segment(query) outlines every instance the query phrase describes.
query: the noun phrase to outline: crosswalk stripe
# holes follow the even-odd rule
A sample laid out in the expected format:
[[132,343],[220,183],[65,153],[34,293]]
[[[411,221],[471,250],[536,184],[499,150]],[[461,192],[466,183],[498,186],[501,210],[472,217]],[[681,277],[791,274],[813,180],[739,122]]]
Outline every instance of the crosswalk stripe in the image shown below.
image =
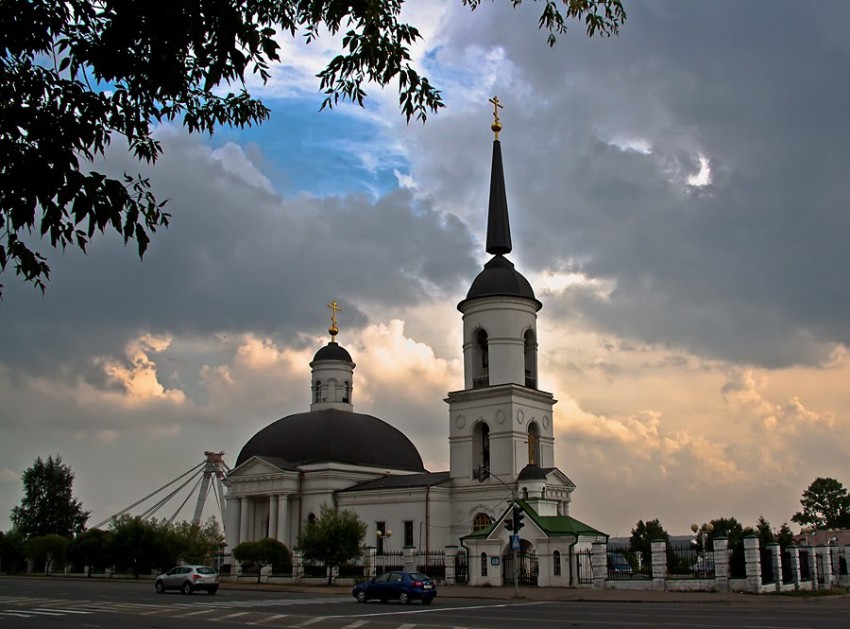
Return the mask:
[[358,620],[360,621],[355,621],[341,628],[342,629],[356,629],[361,626],[367,623],[363,620]]
[[6,611],[1,611],[0,615],[5,616],[19,617],[26,618],[30,618],[31,616],[27,614],[18,612]]
[[284,618],[288,615],[284,614],[277,614],[255,621],[256,622],[245,623],[251,625],[262,625],[281,618]]
[[187,617],[205,614],[213,613],[217,610],[211,609],[205,609],[207,610],[202,610],[191,612],[184,614],[183,614],[179,617]]
[[27,613],[45,616],[60,616],[63,614],[50,611],[44,611],[38,610],[28,609],[24,611]]
[[247,615],[251,613],[252,612],[238,612],[231,614],[217,618],[214,620],[221,621],[222,621],[230,619]]
[[315,617],[313,618],[305,621],[295,626],[300,628],[309,626],[325,620],[323,617]]
[[37,611],[40,609],[43,611],[59,612],[67,614],[90,614],[93,612],[82,610],[74,610],[58,608],[54,608],[42,609],[37,607]]

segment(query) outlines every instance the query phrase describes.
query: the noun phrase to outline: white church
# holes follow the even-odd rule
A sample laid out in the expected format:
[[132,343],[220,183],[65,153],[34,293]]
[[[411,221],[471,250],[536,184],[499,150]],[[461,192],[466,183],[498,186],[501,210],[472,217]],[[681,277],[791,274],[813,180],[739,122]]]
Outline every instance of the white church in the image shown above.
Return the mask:
[[536,556],[535,579],[539,586],[577,586],[578,554],[607,535],[569,516],[574,483],[554,465],[553,394],[538,389],[536,316],[542,305],[527,280],[505,256],[512,250],[499,132],[498,101],[494,99],[493,148],[486,249],[491,256],[457,307],[463,318],[464,389],[448,392],[449,471],[426,471],[416,446],[389,421],[355,412],[354,360],[338,341],[334,302],[330,342],[316,352],[311,364],[311,405],[309,411],[289,415],[266,426],[247,441],[224,482],[227,488],[225,529],[228,546],[272,536],[293,549],[302,528],[320,513],[321,504],[355,511],[368,527],[367,542],[381,553],[391,531],[393,545],[428,552],[458,547],[468,552],[470,584],[502,585],[501,558],[511,555],[510,533],[505,526],[515,502],[523,512],[520,549]]

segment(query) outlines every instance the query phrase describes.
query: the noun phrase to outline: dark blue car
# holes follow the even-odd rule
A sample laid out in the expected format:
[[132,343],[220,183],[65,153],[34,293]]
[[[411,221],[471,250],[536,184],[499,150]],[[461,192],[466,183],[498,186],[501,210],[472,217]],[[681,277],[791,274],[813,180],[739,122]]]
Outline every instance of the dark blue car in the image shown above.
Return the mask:
[[423,604],[430,604],[436,595],[436,586],[433,580],[423,573],[417,572],[391,571],[377,576],[366,582],[358,584],[352,589],[352,594],[359,602],[364,603],[371,599],[377,599],[383,602],[391,599],[397,600],[402,604],[407,604],[412,600],[421,600]]

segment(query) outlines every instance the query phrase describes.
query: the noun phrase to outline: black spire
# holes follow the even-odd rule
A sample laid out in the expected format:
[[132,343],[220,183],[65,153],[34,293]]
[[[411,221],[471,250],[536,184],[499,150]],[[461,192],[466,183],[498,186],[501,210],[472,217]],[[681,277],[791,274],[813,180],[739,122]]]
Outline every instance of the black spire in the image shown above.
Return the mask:
[[493,152],[487,233],[486,248],[487,252],[494,255],[510,253],[512,249],[509,220],[501,153],[500,142],[497,138],[493,146]]

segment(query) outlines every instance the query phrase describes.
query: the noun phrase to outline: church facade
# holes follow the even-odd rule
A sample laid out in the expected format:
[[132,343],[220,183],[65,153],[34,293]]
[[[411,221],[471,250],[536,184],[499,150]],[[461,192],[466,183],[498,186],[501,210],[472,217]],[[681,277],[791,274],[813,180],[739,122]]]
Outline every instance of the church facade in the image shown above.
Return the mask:
[[449,471],[427,471],[414,444],[389,422],[354,411],[354,368],[352,357],[338,342],[334,302],[330,342],[316,352],[311,367],[311,410],[285,417],[261,430],[246,443],[226,479],[225,532],[228,546],[272,536],[294,549],[301,530],[319,514],[322,505],[354,510],[367,525],[367,542],[381,554],[390,542],[395,550],[411,546],[426,552],[458,547],[467,553],[471,584],[502,585],[501,558],[510,555],[511,539],[505,524],[516,508],[525,515],[519,542],[521,552],[534,554],[537,585],[577,586],[581,551],[608,536],[570,516],[570,503],[575,484],[555,466],[554,397],[538,388],[536,315],[542,306],[529,283],[506,257],[512,249],[499,134],[501,126],[496,112],[495,120],[486,250],[492,257],[473,281],[465,299],[458,304],[463,323],[464,389],[448,392]]

